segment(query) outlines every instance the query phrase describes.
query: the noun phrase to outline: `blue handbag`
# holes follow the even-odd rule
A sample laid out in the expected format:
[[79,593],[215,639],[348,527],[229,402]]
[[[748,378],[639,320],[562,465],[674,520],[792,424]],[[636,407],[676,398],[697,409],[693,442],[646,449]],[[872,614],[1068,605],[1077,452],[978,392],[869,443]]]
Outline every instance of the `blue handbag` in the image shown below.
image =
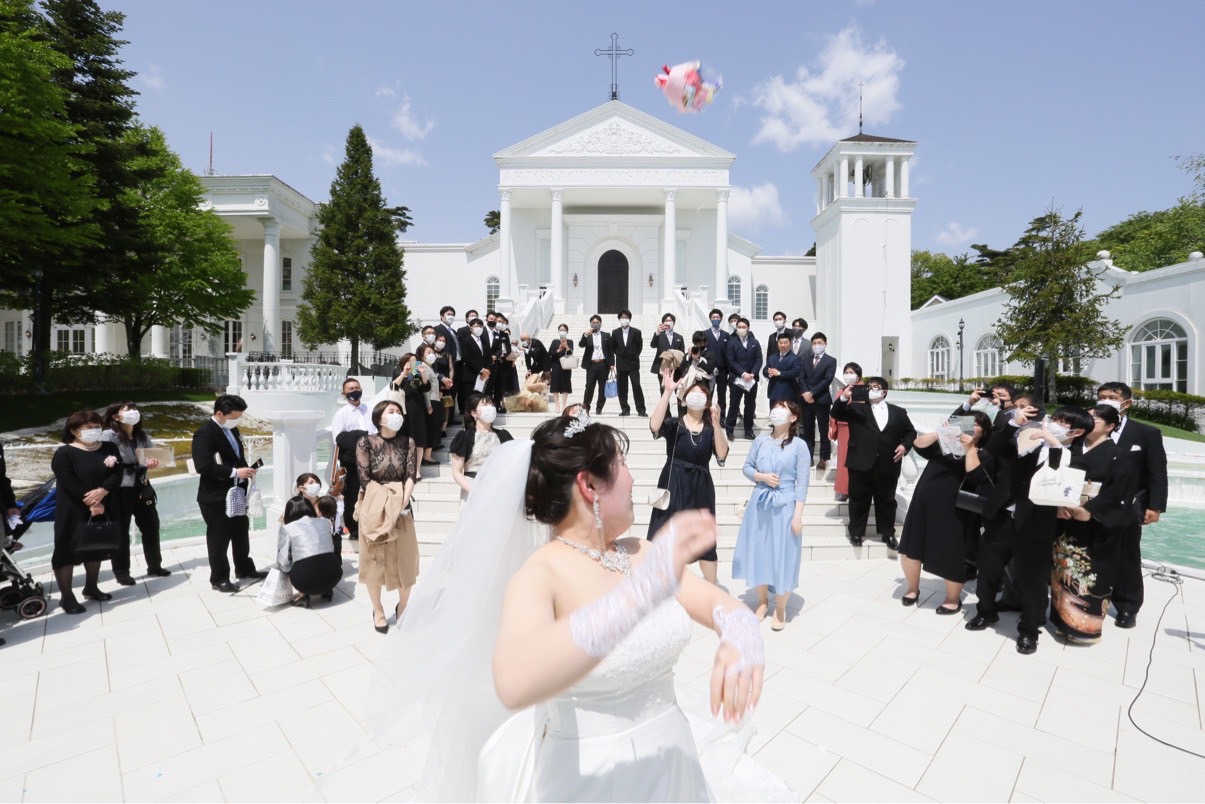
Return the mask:
[[605,397],[609,399],[616,398],[618,395],[618,384],[616,378],[611,378],[606,381],[604,389]]

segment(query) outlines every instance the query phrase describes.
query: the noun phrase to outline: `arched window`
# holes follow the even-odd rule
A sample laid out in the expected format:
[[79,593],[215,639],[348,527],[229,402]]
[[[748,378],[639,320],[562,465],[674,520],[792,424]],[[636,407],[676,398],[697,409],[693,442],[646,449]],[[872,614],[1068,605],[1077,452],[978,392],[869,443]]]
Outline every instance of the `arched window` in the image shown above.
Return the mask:
[[1138,328],[1130,345],[1131,384],[1134,388],[1168,390],[1186,393],[1188,386],[1188,341],[1186,332],[1178,323],[1167,319],[1155,319]]
[[727,296],[732,306],[738,309],[741,307],[742,286],[740,277],[735,275],[729,277],[727,284]]
[[754,291],[754,298],[753,317],[757,320],[765,320],[769,318],[768,286],[764,285],[758,285]]
[[950,344],[946,337],[940,335],[933,339],[930,345],[928,355],[928,377],[936,379],[948,379],[950,362]]
[[980,338],[976,345],[975,354],[975,377],[982,378],[994,378],[1001,374],[1003,343],[997,336],[989,333]]
[[491,276],[486,279],[486,297],[485,310],[494,310],[497,302],[500,296],[500,279],[496,276]]

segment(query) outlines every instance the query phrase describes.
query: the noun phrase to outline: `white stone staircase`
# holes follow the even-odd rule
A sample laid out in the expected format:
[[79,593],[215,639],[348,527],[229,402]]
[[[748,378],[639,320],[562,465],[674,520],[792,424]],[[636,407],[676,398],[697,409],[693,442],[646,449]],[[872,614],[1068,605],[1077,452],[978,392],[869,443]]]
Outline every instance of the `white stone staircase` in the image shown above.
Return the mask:
[[[848,506],[835,502],[832,482],[836,472],[831,469],[822,475],[813,469],[804,517],[803,552],[804,560],[831,560],[888,556],[886,546],[872,538],[859,548],[848,543],[844,524]],[[416,526],[422,556],[433,556],[457,519],[461,508],[460,491],[453,481],[446,449],[439,449],[435,454],[440,466],[422,468],[422,480],[414,493]],[[664,441],[654,439],[648,427],[649,419],[636,416],[619,417],[617,405],[614,410],[595,419],[625,431],[632,443],[626,460],[634,476],[635,534],[645,535],[651,509],[647,501],[666,459]],[[753,486],[740,472],[752,442],[739,438],[732,443],[725,467],[713,466],[711,473],[716,489],[720,560],[731,561],[741,520],[742,507]],[[515,438],[528,438],[535,427],[553,414],[511,414],[500,416],[495,426],[508,430]],[[759,433],[764,431],[765,422],[759,420]],[[458,428],[453,427],[449,429],[449,439]],[[654,402],[649,399],[650,412]]]

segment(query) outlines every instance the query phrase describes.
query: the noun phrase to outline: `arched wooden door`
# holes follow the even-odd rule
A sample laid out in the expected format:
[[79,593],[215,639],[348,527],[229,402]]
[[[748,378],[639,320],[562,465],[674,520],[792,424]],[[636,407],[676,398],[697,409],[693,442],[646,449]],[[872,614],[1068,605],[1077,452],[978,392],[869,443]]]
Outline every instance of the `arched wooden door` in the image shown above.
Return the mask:
[[616,314],[628,307],[629,265],[625,255],[615,250],[609,250],[601,255],[598,262],[598,314]]

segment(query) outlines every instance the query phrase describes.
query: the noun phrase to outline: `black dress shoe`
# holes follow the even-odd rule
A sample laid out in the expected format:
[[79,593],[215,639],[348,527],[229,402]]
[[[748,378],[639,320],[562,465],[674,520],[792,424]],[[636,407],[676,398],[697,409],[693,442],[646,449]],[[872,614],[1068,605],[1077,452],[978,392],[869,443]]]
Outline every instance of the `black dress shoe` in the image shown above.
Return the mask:
[[841,494],[839,493],[834,495],[834,500],[838,503],[843,503],[848,502],[849,498],[849,494]]
[[333,590],[329,590],[326,592],[322,593],[321,597],[324,601],[329,602],[333,600]]
[[731,441],[735,439],[734,432],[732,429],[726,429],[725,431],[727,439]]
[[213,584],[211,582],[211,588],[215,591],[219,591],[225,593],[236,593],[239,591],[240,587],[228,580]]
[[1115,619],[1116,627],[1128,629],[1136,627],[1136,617],[1135,613],[1126,611],[1127,612],[1119,612]]
[[826,471],[828,468],[829,459],[820,459],[816,466],[817,470],[822,471]]
[[621,411],[618,416],[624,417],[631,416],[630,411]]
[[638,411],[637,415],[641,417],[648,417],[648,413],[645,411]]
[[898,542],[894,534],[889,536],[882,536],[880,537],[884,544],[892,551],[898,551]]
[[248,573],[241,573],[237,575],[237,579],[261,579],[266,578],[268,573],[265,571],[254,570]]
[[74,600],[70,602],[62,602],[59,607],[67,614],[75,615],[82,614],[86,612],[85,606]]
[[851,544],[855,546],[862,546],[865,537],[861,536],[849,535],[848,538]]
[[151,576],[166,577],[172,575],[171,571],[161,567],[152,567],[147,569],[147,577]]
[[1017,638],[1016,645],[1017,652],[1026,655],[1035,653],[1037,649],[1037,638],[1027,635],[1022,635]]
[[744,438],[751,441],[755,439],[755,434],[751,431],[746,431],[744,434]]
[[82,596],[87,599],[98,601],[107,601],[112,599],[112,594],[103,592],[95,588],[84,588],[82,591]]
[[989,616],[980,614],[971,619],[965,626],[966,630],[975,631],[985,630],[990,625],[999,622],[999,615],[993,615]]
[[136,585],[136,581],[128,574],[126,575],[121,575],[115,576],[115,580],[119,585],[128,586]]

